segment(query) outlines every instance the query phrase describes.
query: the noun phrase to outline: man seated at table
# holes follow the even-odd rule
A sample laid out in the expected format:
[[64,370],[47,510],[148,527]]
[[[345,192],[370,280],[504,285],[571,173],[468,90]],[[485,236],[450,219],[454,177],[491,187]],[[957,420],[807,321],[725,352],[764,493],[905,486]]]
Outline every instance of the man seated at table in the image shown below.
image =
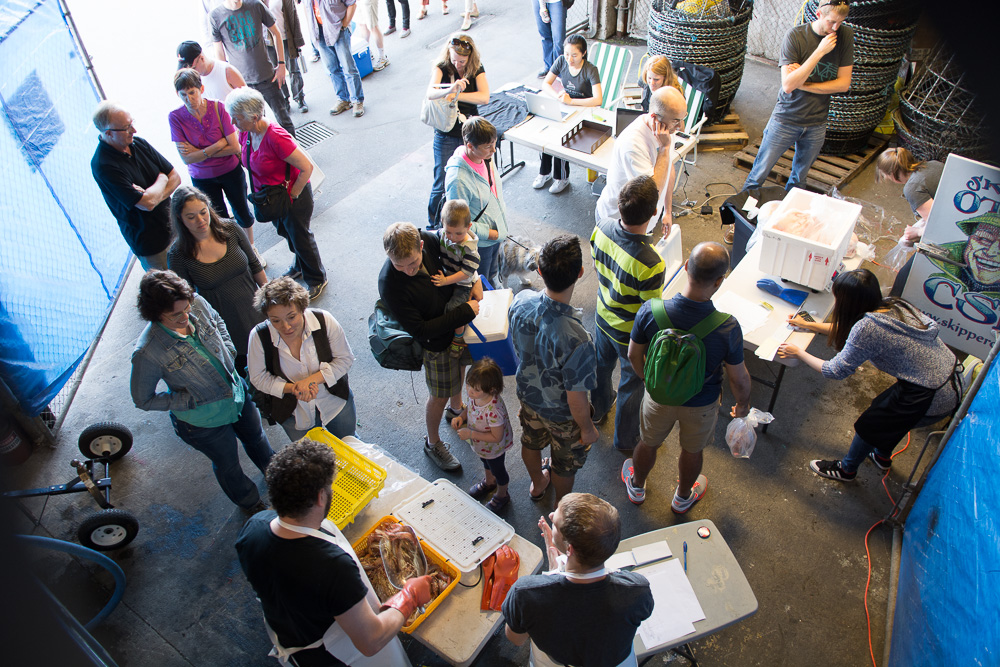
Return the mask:
[[388,665],[410,665],[396,635],[412,612],[430,601],[430,576],[410,578],[402,590],[381,605],[348,541],[332,522],[325,520],[332,503],[332,485],[337,466],[332,448],[305,438],[277,451],[267,469],[266,477],[273,509],[256,514],[242,527],[235,546],[243,571],[261,602],[267,629],[279,659],[290,658],[290,663],[299,667],[354,665],[361,655],[378,656]]
[[617,550],[620,539],[619,511],[605,501],[587,493],[572,493],[563,497],[555,511],[549,515],[551,527],[543,516],[539,521],[548,556],[549,571],[542,574],[522,577],[512,586],[502,606],[508,639],[519,646],[531,639],[531,663],[537,667],[553,665],[593,666],[597,667],[637,665],[632,643],[638,627],[653,611],[653,599],[648,581],[639,573],[606,570],[603,563]]
[[650,112],[637,118],[615,139],[611,162],[608,169],[606,185],[597,203],[595,214],[597,222],[607,218],[619,218],[618,199],[620,192],[626,183],[637,176],[644,175],[652,177],[656,183],[662,202],[664,236],[668,235],[672,219],[672,195],[675,176],[671,158],[671,147],[674,142],[673,133],[683,128],[687,110],[683,94],[671,86],[665,86],[652,93],[650,101]]
[[404,330],[423,346],[423,365],[429,394],[425,406],[426,436],[424,440],[424,452],[439,467],[446,471],[458,470],[462,465],[439,436],[439,429],[446,406],[451,398],[452,418],[461,412],[464,368],[473,362],[467,346],[453,344],[454,330],[470,323],[479,312],[479,301],[482,297],[481,286],[474,286],[470,300],[449,311],[444,310],[452,295],[453,285],[435,286],[431,279],[443,270],[440,240],[434,233],[418,230],[412,223],[399,222],[391,224],[382,237],[387,259],[378,277],[379,296]]
[[[721,400],[722,368],[724,363],[730,388],[736,399],[730,416],[745,417],[749,411],[751,380],[744,363],[742,332],[735,318],[729,316],[702,339],[706,355],[704,384],[700,391],[682,405],[660,405],[646,389],[642,400],[640,423],[640,438],[631,458],[624,462],[621,474],[630,501],[637,505],[644,503],[646,479],[656,462],[658,449],[671,432],[676,421],[680,424],[679,482],[670,506],[674,513],[683,514],[702,498],[707,489],[707,477],[702,474],[703,450],[713,439]],[[730,256],[725,247],[713,241],[697,244],[686,263],[687,284],[681,292],[662,304],[673,328],[688,331],[717,313],[711,300],[722,284],[730,265]],[[644,369],[647,348],[661,328],[654,317],[651,300],[646,302],[638,311],[631,334],[628,356],[635,372],[646,381]]]

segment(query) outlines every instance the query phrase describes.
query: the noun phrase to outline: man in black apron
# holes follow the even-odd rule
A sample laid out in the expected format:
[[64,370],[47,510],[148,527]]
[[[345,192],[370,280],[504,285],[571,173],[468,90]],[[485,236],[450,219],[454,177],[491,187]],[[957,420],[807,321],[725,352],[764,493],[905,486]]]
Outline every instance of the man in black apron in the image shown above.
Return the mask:
[[354,665],[369,667],[393,667],[410,664],[396,635],[414,610],[430,601],[430,576],[410,578],[401,591],[381,605],[348,541],[327,517],[332,501],[332,481],[336,469],[334,451],[322,444],[304,438],[280,450],[273,458],[266,474],[273,510],[257,513],[242,529],[235,544],[242,569],[261,601],[268,633],[275,647],[271,654],[283,664],[299,667]]

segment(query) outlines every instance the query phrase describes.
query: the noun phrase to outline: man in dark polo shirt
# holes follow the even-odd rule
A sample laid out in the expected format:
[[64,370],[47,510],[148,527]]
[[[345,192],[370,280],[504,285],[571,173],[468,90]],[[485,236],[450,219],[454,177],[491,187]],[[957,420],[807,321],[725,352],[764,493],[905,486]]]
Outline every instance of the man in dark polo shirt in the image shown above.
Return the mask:
[[136,136],[132,115],[111,101],[102,101],[94,112],[93,121],[100,133],[100,141],[91,163],[93,177],[97,183],[111,212],[117,221],[123,236],[145,270],[167,268],[166,254],[171,238],[168,199],[181,182],[180,177],[169,161],[147,142]]
[[458,470],[462,465],[440,438],[439,429],[446,406],[451,398],[451,418],[460,412],[464,368],[473,362],[467,346],[453,346],[454,330],[471,322],[479,312],[479,299],[483,296],[475,288],[469,301],[448,312],[445,307],[452,295],[453,285],[435,287],[430,278],[443,270],[440,255],[440,240],[435,234],[419,230],[410,223],[399,222],[389,226],[382,239],[387,258],[379,274],[378,285],[380,297],[404,330],[423,346],[425,378],[429,393],[425,409],[427,435],[424,444],[425,453],[444,471]]

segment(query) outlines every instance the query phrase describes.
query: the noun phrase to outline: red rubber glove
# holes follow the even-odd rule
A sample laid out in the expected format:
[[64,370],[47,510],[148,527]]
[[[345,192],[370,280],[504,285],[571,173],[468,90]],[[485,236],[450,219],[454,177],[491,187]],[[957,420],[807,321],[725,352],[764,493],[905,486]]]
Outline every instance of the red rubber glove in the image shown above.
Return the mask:
[[493,585],[494,568],[496,559],[495,553],[487,557],[482,563],[483,574],[482,579],[484,586],[481,601],[481,610],[485,611],[490,609],[490,603]]
[[496,558],[493,577],[493,583],[489,609],[499,611],[508,591],[518,578],[519,562],[519,554],[507,545],[503,545],[495,552]]
[[381,606],[380,612],[390,608],[394,608],[400,611],[405,619],[409,619],[410,615],[419,607],[425,605],[431,600],[430,575],[411,578],[406,581],[403,589],[389,599]]

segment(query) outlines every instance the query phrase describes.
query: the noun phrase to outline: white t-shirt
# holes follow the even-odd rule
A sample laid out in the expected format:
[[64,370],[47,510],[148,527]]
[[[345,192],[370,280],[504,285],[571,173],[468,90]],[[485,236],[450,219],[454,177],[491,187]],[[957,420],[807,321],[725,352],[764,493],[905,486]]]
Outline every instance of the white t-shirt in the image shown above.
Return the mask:
[[630,123],[615,140],[612,158],[607,175],[607,183],[598,201],[596,209],[597,219],[613,218],[620,219],[617,202],[620,191],[628,181],[640,175],[653,176],[659,144],[653,131],[648,126],[646,121],[649,116],[643,116]]

